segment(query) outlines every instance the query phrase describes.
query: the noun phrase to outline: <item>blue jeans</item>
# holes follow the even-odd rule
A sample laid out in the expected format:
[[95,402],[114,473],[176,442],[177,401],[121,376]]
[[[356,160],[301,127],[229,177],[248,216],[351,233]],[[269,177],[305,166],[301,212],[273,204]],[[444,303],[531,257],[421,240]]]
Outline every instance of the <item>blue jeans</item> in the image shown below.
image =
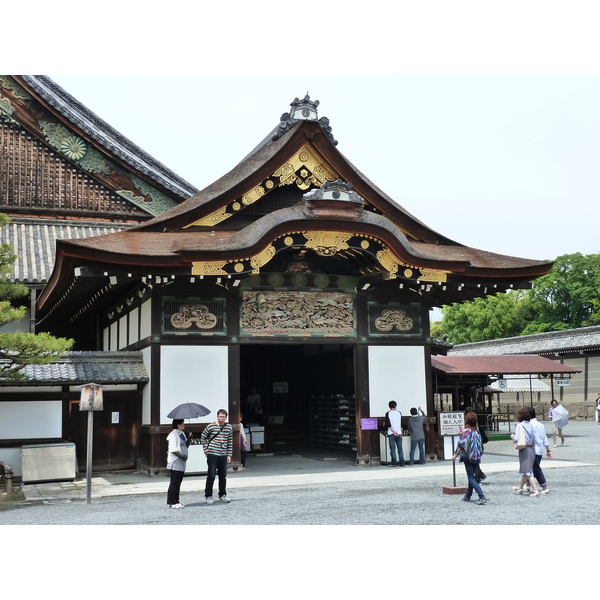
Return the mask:
[[[404,460],[402,444],[402,436],[396,436],[392,435],[388,437],[389,441],[390,449],[391,453],[392,463],[394,465],[401,464],[403,467],[405,463]],[[396,453],[396,449],[398,450],[399,458],[399,464],[398,462]]]
[[466,496],[466,498],[470,499],[474,490],[478,495],[480,499],[484,498],[484,494],[482,490],[475,477],[475,471],[478,463],[464,462],[464,464],[468,480],[468,486]]
[[419,450],[420,464],[425,464],[425,453],[424,440],[414,441],[411,440],[410,459],[409,461],[412,465],[414,463],[414,459],[415,451],[418,444]]
[[207,476],[205,490],[205,498],[212,497],[213,493],[213,486],[215,478],[218,474],[219,498],[226,496],[227,456],[220,456],[212,454],[207,454],[208,475]]
[[536,454],[533,467],[533,474],[535,478],[542,487],[547,485],[545,477],[541,468],[542,455],[538,455]]

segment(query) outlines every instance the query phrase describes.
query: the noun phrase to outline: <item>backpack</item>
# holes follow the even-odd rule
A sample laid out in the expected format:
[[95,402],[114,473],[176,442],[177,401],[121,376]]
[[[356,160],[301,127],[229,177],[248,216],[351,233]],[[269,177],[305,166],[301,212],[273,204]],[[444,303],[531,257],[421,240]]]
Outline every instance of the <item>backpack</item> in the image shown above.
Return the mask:
[[385,426],[386,430],[390,428],[391,428],[391,422],[389,418],[389,411],[385,413]]
[[389,417],[389,411],[385,413],[384,422],[382,429],[380,431],[381,435],[385,436],[383,437],[388,437],[388,433],[390,426],[391,428],[391,423]]

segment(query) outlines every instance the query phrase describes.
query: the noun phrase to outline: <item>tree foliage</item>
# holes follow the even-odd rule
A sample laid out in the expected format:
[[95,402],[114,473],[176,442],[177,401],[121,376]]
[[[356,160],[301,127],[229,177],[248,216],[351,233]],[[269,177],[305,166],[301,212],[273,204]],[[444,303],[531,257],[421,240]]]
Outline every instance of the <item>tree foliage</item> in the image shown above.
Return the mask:
[[528,312],[527,303],[523,301],[524,290],[516,290],[507,293],[476,299],[472,301],[443,307],[443,318],[437,330],[432,329],[432,334],[440,332],[447,335],[450,342],[457,344],[516,336],[520,334],[527,324]]
[[458,344],[590,326],[600,324],[600,254],[584,255],[577,253],[558,257],[550,273],[534,281],[534,289],[514,291],[442,308],[442,321],[432,324],[431,335],[439,340],[446,333],[450,342]]
[[[56,360],[59,356],[72,347],[73,341],[65,338],[56,338],[46,333],[35,334],[22,332],[8,333],[0,333],[0,380],[21,381],[26,379],[21,371],[26,365],[35,364],[47,364]],[[0,246],[0,328],[14,321],[18,321],[24,317],[26,313],[25,307],[14,305],[21,298],[28,295],[28,289],[25,285],[12,283],[9,278],[12,271],[12,265],[17,258],[10,244],[3,242]],[[0,214],[0,226],[4,225],[9,221],[5,215]]]

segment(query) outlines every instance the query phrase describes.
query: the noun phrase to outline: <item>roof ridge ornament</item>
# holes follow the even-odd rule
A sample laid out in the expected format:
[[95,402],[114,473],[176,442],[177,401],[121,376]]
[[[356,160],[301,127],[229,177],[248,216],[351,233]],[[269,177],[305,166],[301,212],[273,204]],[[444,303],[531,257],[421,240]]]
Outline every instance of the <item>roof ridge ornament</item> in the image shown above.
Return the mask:
[[277,140],[290,129],[293,125],[302,120],[308,120],[317,121],[328,138],[332,142],[335,147],[339,143],[334,139],[329,119],[326,117],[319,118],[317,109],[320,103],[319,100],[312,101],[308,93],[301,99],[296,97],[292,103],[290,103],[291,109],[290,111],[281,115],[280,122],[275,132],[272,137],[272,140]]
[[325,181],[321,187],[313,189],[302,196],[306,200],[333,200],[357,203],[362,205],[366,202],[358,193],[354,191],[352,183],[343,181],[339,178],[334,181]]

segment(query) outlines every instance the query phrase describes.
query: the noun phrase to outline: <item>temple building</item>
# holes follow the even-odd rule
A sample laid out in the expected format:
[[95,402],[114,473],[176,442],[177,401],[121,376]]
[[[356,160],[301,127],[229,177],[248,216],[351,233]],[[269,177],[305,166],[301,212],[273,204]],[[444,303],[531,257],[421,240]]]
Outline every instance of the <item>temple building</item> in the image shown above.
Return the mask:
[[[450,344],[430,338],[429,312],[432,308],[529,286],[531,281],[549,271],[553,263],[496,254],[463,245],[431,229],[372,183],[340,152],[329,119],[319,115],[320,104],[307,96],[295,99],[273,129],[234,169],[197,193],[163,170],[162,179],[138,172],[138,164],[113,157],[124,179],[132,183],[118,198],[139,198],[128,210],[140,211],[151,196],[135,183],[139,179],[162,195],[164,208],[149,218],[125,219],[127,227],[91,237],[57,237],[54,267],[32,309],[38,330],[76,339],[76,350],[96,361],[121,355],[143,362],[148,378],[131,391],[104,391],[118,422],[102,430],[108,449],[115,438],[129,442],[135,467],[155,471],[164,468],[170,409],[184,402],[199,402],[211,411],[208,416],[191,420],[189,428],[197,433],[224,407],[233,425],[256,423],[256,447],[286,450],[293,445],[345,451],[360,465],[374,464],[380,460],[380,437],[372,420],[382,418],[391,399],[406,417],[411,407],[421,406],[433,416],[432,356],[446,354]],[[80,440],[80,420],[64,417],[61,438]],[[78,168],[76,147],[56,157],[71,169]],[[78,397],[73,387],[63,390],[62,403],[75,405]],[[31,121],[13,107],[12,116],[22,128]],[[34,86],[25,78],[10,79],[31,94]],[[89,134],[80,133],[82,143],[94,143]],[[19,400],[19,390],[12,386],[10,399]],[[120,428],[134,433],[124,438],[116,432]],[[240,456],[236,441],[234,465]],[[0,386],[0,411],[5,394]],[[0,190],[7,188],[0,174]]]

